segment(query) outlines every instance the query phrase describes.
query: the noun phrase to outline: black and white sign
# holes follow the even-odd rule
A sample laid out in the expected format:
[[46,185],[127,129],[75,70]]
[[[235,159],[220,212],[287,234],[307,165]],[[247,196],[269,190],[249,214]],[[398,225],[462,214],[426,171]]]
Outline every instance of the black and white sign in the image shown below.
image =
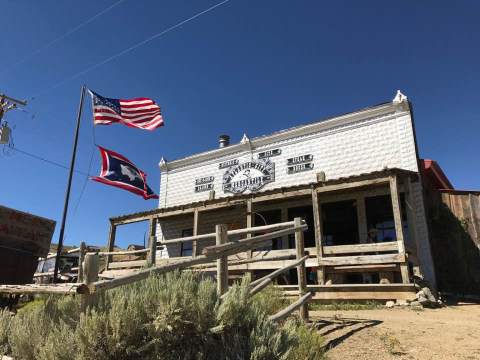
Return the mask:
[[214,186],[214,184],[212,183],[206,183],[208,184],[204,184],[195,186],[195,192],[201,192],[206,191],[213,190]]
[[258,190],[267,184],[274,181],[275,177],[275,172],[274,163],[267,159],[265,160],[251,161],[239,164],[239,165],[229,168],[225,173],[223,177],[223,188],[224,192],[235,193],[242,193],[247,190],[254,191]]
[[300,163],[302,164],[298,164],[290,166],[287,167],[287,172],[288,174],[292,174],[305,171],[311,170],[314,168],[314,164],[312,163]]
[[212,176],[208,176],[206,177],[196,178],[195,181],[195,185],[199,185],[209,183],[214,181],[214,177]]
[[281,149],[273,149],[271,150],[270,150],[262,152],[259,153],[258,156],[259,159],[263,159],[271,157],[280,155],[281,153]]
[[234,159],[232,160],[226,161],[219,164],[219,169],[228,168],[239,164],[239,160],[238,159]]
[[307,154],[303,155],[287,159],[287,166],[288,166],[301,163],[310,162],[313,160],[313,155],[311,154]]

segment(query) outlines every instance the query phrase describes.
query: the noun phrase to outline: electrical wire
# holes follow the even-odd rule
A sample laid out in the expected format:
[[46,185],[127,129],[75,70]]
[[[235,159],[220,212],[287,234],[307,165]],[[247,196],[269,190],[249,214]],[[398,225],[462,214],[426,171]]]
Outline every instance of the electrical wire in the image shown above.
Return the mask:
[[[63,164],[45,158],[28,152],[20,149],[17,147],[10,148],[15,151],[25,155],[44,162],[64,169],[69,170],[69,167]],[[74,170],[74,172],[87,176],[95,176],[80,170]]]
[[54,39],[43,46],[37,49],[28,55],[27,55],[18,61],[9,66],[7,66],[4,70],[0,72],[0,76],[10,71],[14,68],[24,63],[39,53],[49,48],[60,41],[79,30],[99,17],[125,1],[126,0],[118,0],[118,1],[81,23],[72,29],[66,32],[62,35]]
[[48,92],[57,88],[67,82],[83,75],[121,56],[130,52],[135,49],[152,41],[162,36],[187,23],[205,14],[230,1],[231,0],[224,0],[179,22],[158,33],[151,36],[146,39],[115,54],[99,62],[88,67],[83,70],[72,75],[64,79],[45,89],[33,96],[32,95],[32,100]]

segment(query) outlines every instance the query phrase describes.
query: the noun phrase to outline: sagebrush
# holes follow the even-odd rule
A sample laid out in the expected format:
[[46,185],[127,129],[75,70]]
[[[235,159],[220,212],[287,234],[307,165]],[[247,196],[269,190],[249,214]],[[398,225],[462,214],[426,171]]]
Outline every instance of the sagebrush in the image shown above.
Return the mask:
[[248,280],[233,286],[224,300],[219,302],[214,282],[189,272],[176,272],[161,276],[152,276],[146,280],[98,294],[94,303],[84,314],[80,310],[80,299],[71,297],[48,298],[24,309],[13,316],[7,311],[0,312],[0,354],[23,360],[64,359],[196,359],[200,360],[221,359],[323,359],[321,337],[294,319],[278,325],[268,320],[268,315],[277,311],[282,301],[272,289],[252,298],[248,296]]

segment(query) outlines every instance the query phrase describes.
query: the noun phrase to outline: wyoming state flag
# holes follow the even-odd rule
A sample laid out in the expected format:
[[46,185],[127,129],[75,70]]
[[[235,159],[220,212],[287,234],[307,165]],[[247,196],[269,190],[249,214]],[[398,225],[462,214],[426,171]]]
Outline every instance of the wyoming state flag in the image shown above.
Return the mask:
[[92,180],[123,189],[142,196],[145,200],[150,199],[158,199],[158,196],[151,190],[146,181],[146,174],[135,166],[132,162],[125,157],[113,151],[98,146],[101,154],[102,162],[101,171],[99,177],[91,177]]

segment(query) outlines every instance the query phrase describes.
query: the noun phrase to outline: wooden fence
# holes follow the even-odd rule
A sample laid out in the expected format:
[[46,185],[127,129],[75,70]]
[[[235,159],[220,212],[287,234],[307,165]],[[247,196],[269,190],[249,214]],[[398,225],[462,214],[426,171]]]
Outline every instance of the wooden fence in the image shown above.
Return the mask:
[[[270,318],[274,321],[280,321],[299,308],[301,319],[308,320],[308,311],[307,302],[312,298],[312,293],[307,291],[305,263],[309,254],[305,252],[303,232],[307,229],[306,223],[299,218],[295,218],[294,221],[265,226],[251,227],[243,229],[228,231],[225,224],[216,225],[215,233],[199,235],[170,240],[166,240],[170,243],[190,241],[199,242],[210,239],[215,238],[217,244],[203,248],[202,254],[160,265],[155,264],[156,241],[151,241],[150,249],[110,252],[81,252],[79,271],[79,283],[34,285],[0,285],[0,293],[29,293],[78,294],[82,296],[82,302],[85,308],[90,304],[96,293],[139,281],[153,274],[161,274],[180,269],[185,269],[200,265],[204,265],[216,261],[217,283],[217,292],[222,299],[228,291],[228,274],[229,268],[228,257],[243,252],[263,246],[272,239],[291,234],[295,234],[295,261],[265,276],[250,283],[250,296],[258,293],[274,280],[277,276],[296,267],[298,279],[298,300]],[[115,255],[129,255],[147,253],[147,268],[140,269],[133,273],[109,279],[100,279],[100,257],[103,256],[110,259]],[[247,235],[246,238],[236,241],[228,240],[231,235]],[[269,233],[258,235],[254,233],[269,231]],[[245,259],[244,262],[257,261],[256,259]]]

